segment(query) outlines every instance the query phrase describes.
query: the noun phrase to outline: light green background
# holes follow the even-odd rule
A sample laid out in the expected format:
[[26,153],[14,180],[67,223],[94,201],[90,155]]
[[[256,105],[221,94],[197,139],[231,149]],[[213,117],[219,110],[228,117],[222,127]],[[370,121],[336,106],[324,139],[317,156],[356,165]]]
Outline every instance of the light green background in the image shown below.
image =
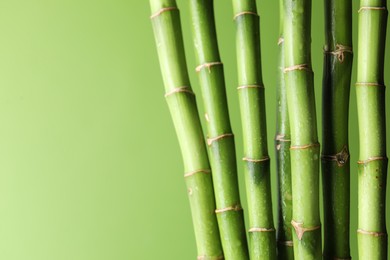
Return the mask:
[[[181,156],[169,113],[163,97],[164,92],[149,17],[150,13],[148,1],[124,0],[1,0],[0,5],[0,260],[90,260],[153,259],[195,259],[196,254],[192,227],[183,176]],[[278,12],[277,1],[260,1],[259,6],[261,20],[264,82],[266,86],[268,127],[270,154],[274,159],[273,140],[275,129],[275,82],[277,66]],[[238,155],[242,154],[242,140],[236,88],[237,83],[233,15],[230,1],[215,1],[221,55],[225,66],[229,103],[233,129],[236,135]],[[352,171],[351,234],[352,256],[356,257],[357,205],[356,166],[358,148],[355,91],[352,86],[350,133]],[[322,69],[323,23],[322,1],[313,1],[313,36],[312,47],[319,120]],[[194,91],[199,92],[191,40],[187,1],[179,0],[188,60]],[[390,71],[390,45],[388,40],[386,56],[386,70]],[[356,40],[357,1],[354,1],[354,35]],[[390,84],[390,73],[386,73],[385,83]],[[238,159],[240,176],[243,163]],[[274,198],[276,184],[273,176],[273,192]],[[239,184],[243,188],[242,175]],[[354,65],[354,83],[356,69]]]

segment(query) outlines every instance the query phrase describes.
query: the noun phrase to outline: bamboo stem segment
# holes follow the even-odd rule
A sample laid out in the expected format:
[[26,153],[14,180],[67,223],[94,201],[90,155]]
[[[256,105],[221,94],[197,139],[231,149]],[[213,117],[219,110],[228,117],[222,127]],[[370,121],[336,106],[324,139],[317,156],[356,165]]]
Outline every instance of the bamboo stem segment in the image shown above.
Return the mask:
[[236,26],[236,49],[238,73],[238,92],[242,126],[243,132],[244,154],[243,160],[245,164],[244,171],[248,206],[249,226],[249,247],[251,259],[276,259],[276,250],[275,231],[273,221],[270,182],[270,160],[268,155],[266,126],[265,91],[262,79],[259,18],[257,11],[256,2],[252,0],[233,0],[233,5],[234,19]]
[[319,207],[319,147],[317,133],[317,128],[313,76],[311,69],[311,0],[296,1],[292,0],[284,0],[284,26],[283,30],[284,38],[284,76],[287,93],[288,110],[291,136],[291,146],[290,151],[291,163],[292,196],[293,202],[292,223],[300,223],[293,228],[294,254],[295,259],[321,259],[322,255],[321,235]]
[[387,259],[388,242],[386,226],[386,193],[387,171],[388,162],[386,152],[385,92],[384,83],[384,54],[385,50],[387,15],[386,0],[360,0],[358,32],[358,63],[356,93],[357,99],[359,130],[359,144],[360,142],[358,169],[358,247],[359,259]]
[[234,260],[249,259],[243,214],[243,210],[226,210],[241,205],[240,200],[238,186],[235,147],[233,136],[230,124],[225,87],[223,67],[219,56],[214,17],[214,9],[212,0],[189,0],[196,60],[199,65],[196,69],[199,78],[205,111],[207,115],[207,131],[210,161],[213,172],[213,179],[217,209],[217,216],[225,258]]
[[197,246],[198,259],[223,259],[223,254],[216,217],[214,212],[215,208],[214,195],[209,163],[203,135],[194,94],[191,89],[188,74],[186,68],[186,64],[179,13],[175,0],[150,0],[150,4],[153,15],[151,17],[154,33],[166,94],[165,94],[180,146],[184,164],[185,172],[185,181],[187,186]]
[[279,38],[277,43],[279,52],[278,61],[278,79],[276,89],[277,100],[276,119],[276,130],[275,145],[277,180],[278,217],[277,232],[277,259],[286,260],[293,260],[294,258],[292,230],[292,198],[291,175],[290,147],[291,145],[290,126],[289,122],[286,89],[284,79],[284,35],[283,31],[284,25],[284,7],[283,0],[279,0]]
[[352,47],[352,0],[325,0],[325,37],[322,103],[322,129],[323,131],[321,164],[322,170],[324,211],[324,250],[323,254],[325,259],[350,259],[350,254],[349,230],[350,206],[350,167],[348,141],[348,123],[350,87],[353,56]]

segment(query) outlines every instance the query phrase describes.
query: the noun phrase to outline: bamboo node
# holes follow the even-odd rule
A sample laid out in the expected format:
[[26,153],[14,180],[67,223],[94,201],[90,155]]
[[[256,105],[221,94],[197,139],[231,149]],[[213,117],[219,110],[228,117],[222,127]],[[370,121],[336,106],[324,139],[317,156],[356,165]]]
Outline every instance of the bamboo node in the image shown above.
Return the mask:
[[211,170],[209,169],[200,169],[198,170],[197,170],[185,173],[184,176],[185,178],[198,174],[198,173],[209,174],[211,173]]
[[273,228],[265,228],[257,227],[253,227],[251,228],[247,231],[251,233],[256,232],[273,232],[276,230]]
[[198,255],[197,260],[223,260],[224,258],[224,256],[223,255],[217,256],[211,256],[201,255],[203,256],[199,256]]
[[301,223],[297,222],[293,220],[292,219],[291,224],[294,228],[299,240],[301,240],[305,232],[308,232],[317,230],[321,228],[321,226],[320,225],[311,227],[303,227],[303,223]]
[[368,235],[376,237],[387,236],[387,233],[386,232],[382,232],[368,231],[360,229],[358,229],[357,232],[358,233],[365,235]]
[[280,142],[291,142],[291,139],[285,139],[286,136],[282,134],[277,134],[275,138],[275,141]]
[[388,158],[387,157],[377,156],[373,157],[371,157],[365,160],[360,160],[356,163],[361,164],[367,164],[373,161],[386,160],[387,162]]
[[163,8],[158,11],[150,16],[150,19],[152,19],[156,17],[161,15],[163,13],[169,11],[178,10],[176,11],[180,10],[176,7],[165,7],[167,8]]
[[305,145],[298,145],[292,146],[291,145],[290,150],[297,150],[308,149],[314,147],[318,147],[321,145],[317,142],[315,143],[313,143]]
[[237,90],[252,88],[260,89],[264,89],[264,85],[258,85],[252,84],[254,85],[244,85],[237,87]]
[[223,65],[223,63],[219,61],[215,62],[210,62],[202,64],[196,67],[196,72],[200,72],[203,68],[207,68],[209,72],[210,73],[211,73],[211,69],[210,69],[212,66]]
[[297,65],[292,66],[288,67],[285,67],[283,71],[285,73],[297,70],[302,70],[310,72],[312,72],[312,70],[309,66],[308,64],[299,64]]
[[340,63],[343,63],[345,57],[344,53],[353,53],[352,47],[343,45],[341,44],[336,44],[336,50],[332,51],[327,50],[327,48],[324,49],[324,53],[327,54],[335,55],[338,59]]
[[176,93],[187,93],[195,96],[195,95],[191,89],[190,87],[186,86],[181,86],[183,87],[179,87],[175,88],[172,90],[164,94],[166,95],[163,96],[167,97]]
[[267,156],[265,157],[260,159],[256,159],[245,157],[241,159],[244,161],[256,163],[265,162],[265,161],[269,161],[271,159]]
[[342,167],[348,160],[350,155],[349,154],[348,148],[347,145],[345,145],[342,150],[338,153],[334,155],[322,155],[321,158],[326,161],[336,161],[338,166],[338,167]]
[[233,18],[233,20],[237,20],[235,19],[242,15],[253,15],[258,17],[259,16],[256,12],[248,11],[242,11],[244,12],[240,12],[236,14]]
[[354,84],[357,86],[374,86],[381,87],[385,87],[385,85],[380,83],[374,82],[358,82]]
[[293,241],[289,240],[285,241],[281,240],[277,240],[277,242],[278,244],[290,247],[293,247]]
[[207,143],[209,146],[214,142],[224,138],[231,137],[235,136],[234,135],[233,133],[225,133],[227,134],[223,134],[216,137],[210,138],[207,139]]
[[283,43],[284,42],[284,38],[283,37],[279,37],[278,40],[277,45],[279,45]]
[[360,9],[358,11],[359,14],[361,11],[372,10],[387,10],[387,8],[385,7],[376,7],[366,6],[362,6],[364,7],[360,7]]
[[217,214],[226,212],[231,211],[241,211],[243,210],[241,206],[242,205],[237,204],[237,205],[230,206],[225,208],[220,209],[216,209],[215,212]]

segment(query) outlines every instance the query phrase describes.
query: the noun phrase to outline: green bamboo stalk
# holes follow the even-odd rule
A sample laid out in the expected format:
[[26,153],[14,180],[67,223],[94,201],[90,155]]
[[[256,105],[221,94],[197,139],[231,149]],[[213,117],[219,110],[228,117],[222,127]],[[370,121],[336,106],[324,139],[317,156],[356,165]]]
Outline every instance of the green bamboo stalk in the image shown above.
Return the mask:
[[290,150],[293,205],[293,214],[292,218],[294,249],[294,255],[296,259],[321,259],[321,229],[319,209],[319,142],[318,144],[313,75],[311,67],[311,0],[284,0],[284,44],[285,66],[284,70],[291,135],[291,145]]
[[358,32],[358,64],[356,90],[357,99],[359,130],[359,141],[360,145],[358,167],[358,245],[359,259],[387,259],[388,244],[386,225],[386,188],[388,159],[386,153],[385,97],[384,74],[384,57],[386,37],[387,13],[386,0],[360,0]]
[[278,197],[278,215],[277,238],[277,255],[278,259],[287,260],[294,259],[291,219],[292,221],[292,198],[291,175],[290,147],[291,143],[290,128],[288,113],[286,90],[284,80],[284,40],[283,36],[284,18],[284,13],[283,0],[279,0],[279,38],[278,43],[279,55],[278,60],[279,64],[278,71],[278,80],[276,90],[277,99],[276,128],[275,144],[276,162]]
[[168,104],[175,128],[182,154],[185,171],[185,179],[188,192],[197,246],[198,259],[223,259],[223,255],[215,212],[215,205],[211,174],[201,126],[194,94],[191,89],[186,64],[179,13],[175,0],[150,0],[151,11],[153,15],[151,16],[159,59],[166,93],[166,100]]
[[273,222],[271,193],[270,184],[270,159],[268,155],[264,88],[262,79],[259,22],[259,17],[257,13],[256,2],[252,0],[233,0],[233,6],[234,18],[236,25],[236,44],[238,75],[238,91],[243,130],[244,152],[244,156],[243,160],[245,164],[244,170],[248,205],[249,225],[249,246],[251,259],[276,259],[275,231]]
[[215,26],[213,0],[190,0],[190,9],[196,60],[199,65],[196,69],[198,73],[206,116],[209,153],[210,161],[213,172],[213,180],[215,192],[217,210],[216,211],[225,258],[234,260],[248,259],[248,252],[243,213],[241,206],[238,187],[236,158],[234,140],[230,124],[225,87],[223,67],[219,55]]
[[349,98],[353,55],[352,54],[352,0],[325,0],[325,33],[324,62],[322,106],[323,121],[322,125],[323,129],[322,164],[324,215],[324,250],[323,254],[325,259],[350,259],[350,254],[349,235],[350,183],[350,168],[348,138],[348,126]]

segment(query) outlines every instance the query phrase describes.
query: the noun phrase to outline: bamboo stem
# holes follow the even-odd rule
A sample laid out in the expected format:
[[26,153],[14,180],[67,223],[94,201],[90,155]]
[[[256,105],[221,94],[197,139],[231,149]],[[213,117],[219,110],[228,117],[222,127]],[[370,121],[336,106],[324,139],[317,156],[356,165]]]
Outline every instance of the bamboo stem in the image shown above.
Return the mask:
[[346,259],[350,258],[349,234],[350,184],[350,167],[348,143],[348,124],[349,98],[353,55],[352,54],[352,0],[325,0],[325,33],[324,62],[322,106],[323,122],[322,172],[323,180],[324,218],[324,250],[323,254],[325,259],[330,259],[337,258]]
[[356,89],[359,127],[359,144],[360,142],[358,170],[358,245],[359,259],[387,259],[387,253],[386,204],[387,159],[386,150],[385,94],[384,79],[384,54],[385,50],[387,15],[386,0],[360,0],[358,32],[358,65]]
[[294,255],[296,259],[321,259],[321,232],[319,208],[319,147],[317,135],[317,128],[313,76],[311,69],[311,0],[296,1],[292,0],[284,0],[284,55],[285,67],[284,72],[287,94],[288,110],[291,134],[291,146],[290,150],[291,160],[291,170],[293,205],[293,214],[292,218],[294,249]]
[[279,33],[278,46],[279,52],[278,63],[278,80],[276,88],[277,101],[276,122],[275,150],[276,156],[276,163],[278,194],[278,215],[277,238],[277,255],[278,259],[287,260],[294,259],[293,250],[292,225],[291,227],[292,213],[292,198],[291,175],[290,147],[291,143],[290,128],[288,113],[286,90],[284,79],[284,37],[283,33],[284,21],[284,13],[283,0],[279,0]]
[[[236,158],[234,141],[230,124],[227,102],[224,78],[223,66],[220,59],[218,48],[214,17],[214,9],[212,0],[190,0],[190,8],[196,59],[199,65],[197,68],[205,110],[207,117],[207,134],[210,140],[215,140],[209,144],[209,153],[211,165],[213,172],[213,181],[214,185],[217,209],[217,216],[222,242],[224,252],[226,259],[249,259],[248,252],[243,214],[240,204],[240,200],[238,187]],[[216,138],[224,136],[226,138]]]
[[273,222],[272,211],[272,205],[270,183],[270,162],[268,154],[267,142],[266,121],[264,88],[262,79],[259,22],[259,17],[257,13],[256,2],[251,0],[233,0],[233,6],[234,18],[236,25],[236,45],[238,76],[238,91],[243,130],[244,152],[244,159],[245,166],[244,170],[248,205],[249,225],[249,246],[251,259],[276,259],[275,231]]
[[185,171],[185,181],[187,186],[196,240],[197,245],[198,259],[223,259],[223,255],[215,213],[215,205],[211,174],[201,126],[194,94],[191,89],[187,71],[185,57],[179,13],[175,0],[150,0],[152,15],[151,17],[162,74],[166,93],[166,98],[175,128],[182,153]]

